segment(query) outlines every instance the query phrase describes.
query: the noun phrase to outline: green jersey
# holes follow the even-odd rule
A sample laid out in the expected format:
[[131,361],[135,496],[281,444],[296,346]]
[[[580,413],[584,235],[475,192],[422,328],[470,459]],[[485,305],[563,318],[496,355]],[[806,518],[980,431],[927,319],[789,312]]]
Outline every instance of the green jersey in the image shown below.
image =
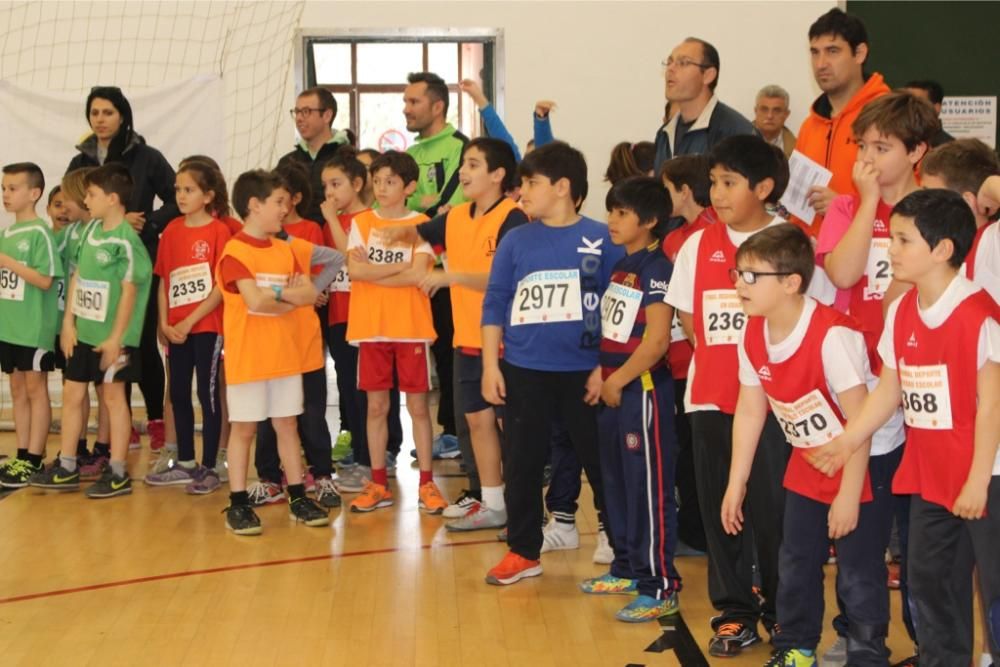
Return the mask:
[[[55,281],[47,291],[34,286],[9,269],[0,269],[0,341],[50,351],[54,349],[55,336],[61,322],[57,306],[58,291]],[[45,276],[60,277],[64,274],[51,229],[46,222],[38,219],[13,224],[0,234],[0,252]]]
[[407,208],[419,212],[426,212],[429,208],[421,202],[427,195],[434,195],[436,199],[431,206],[435,209],[442,196],[446,196],[444,203],[458,204],[464,201],[462,189],[458,184],[457,173],[461,160],[461,156],[468,139],[448,123],[442,131],[432,136],[419,139],[406,150],[415,160],[419,168],[419,176],[414,194],[407,198]]
[[104,231],[101,221],[95,221],[84,230],[76,252],[76,279],[75,292],[70,299],[70,307],[75,318],[78,341],[95,347],[107,339],[112,332],[121,297],[123,281],[131,283],[136,287],[136,298],[122,342],[123,346],[138,347],[148,302],[152,272],[152,265],[145,246],[131,226],[124,221],[110,231]]

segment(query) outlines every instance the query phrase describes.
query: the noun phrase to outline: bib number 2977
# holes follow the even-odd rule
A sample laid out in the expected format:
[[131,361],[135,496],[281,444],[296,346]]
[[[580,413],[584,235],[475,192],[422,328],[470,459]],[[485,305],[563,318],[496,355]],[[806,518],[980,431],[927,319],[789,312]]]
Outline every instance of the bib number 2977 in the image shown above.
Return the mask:
[[582,320],[582,302],[578,269],[564,271],[540,271],[528,275],[518,283],[511,311],[511,326],[537,323],[578,321]]

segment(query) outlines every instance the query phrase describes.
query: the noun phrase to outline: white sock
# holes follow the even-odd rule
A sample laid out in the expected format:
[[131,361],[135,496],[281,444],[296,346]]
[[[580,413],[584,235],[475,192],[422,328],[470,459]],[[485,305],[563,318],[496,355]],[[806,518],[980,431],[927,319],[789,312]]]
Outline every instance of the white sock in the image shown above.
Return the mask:
[[487,508],[497,511],[505,511],[506,508],[504,498],[504,485],[493,487],[489,487],[483,486],[481,490],[482,492],[482,500]]
[[982,653],[979,663],[979,667],[991,667],[993,663],[991,654],[987,653]]

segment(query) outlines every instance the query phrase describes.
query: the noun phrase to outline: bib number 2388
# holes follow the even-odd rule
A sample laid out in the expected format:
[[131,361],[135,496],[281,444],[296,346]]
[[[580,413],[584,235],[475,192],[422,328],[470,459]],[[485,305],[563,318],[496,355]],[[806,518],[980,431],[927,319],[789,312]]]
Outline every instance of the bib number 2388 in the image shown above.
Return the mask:
[[511,311],[511,326],[552,322],[582,321],[582,303],[579,270],[566,270],[564,271],[540,271],[528,275],[518,283]]

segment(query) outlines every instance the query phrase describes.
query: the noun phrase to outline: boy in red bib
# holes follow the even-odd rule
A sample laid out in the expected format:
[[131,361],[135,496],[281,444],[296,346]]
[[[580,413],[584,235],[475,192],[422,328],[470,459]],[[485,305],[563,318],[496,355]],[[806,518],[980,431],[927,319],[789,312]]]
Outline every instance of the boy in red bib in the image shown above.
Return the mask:
[[[1000,607],[1000,562],[995,551],[1000,539],[1000,402],[1000,327],[995,320],[997,307],[991,297],[959,273],[975,234],[974,216],[959,194],[943,190],[921,190],[907,195],[893,210],[890,222],[892,241],[889,256],[896,279],[916,286],[890,305],[878,350],[884,366],[878,384],[840,438],[811,454],[811,462],[822,472],[833,475],[902,401],[908,430],[906,448],[893,483],[893,492],[911,495],[909,581],[919,620],[917,627],[921,666],[970,665],[973,651],[973,609],[972,574],[975,567],[986,610]],[[990,644],[994,663],[1000,662],[1000,651],[994,636]]]

